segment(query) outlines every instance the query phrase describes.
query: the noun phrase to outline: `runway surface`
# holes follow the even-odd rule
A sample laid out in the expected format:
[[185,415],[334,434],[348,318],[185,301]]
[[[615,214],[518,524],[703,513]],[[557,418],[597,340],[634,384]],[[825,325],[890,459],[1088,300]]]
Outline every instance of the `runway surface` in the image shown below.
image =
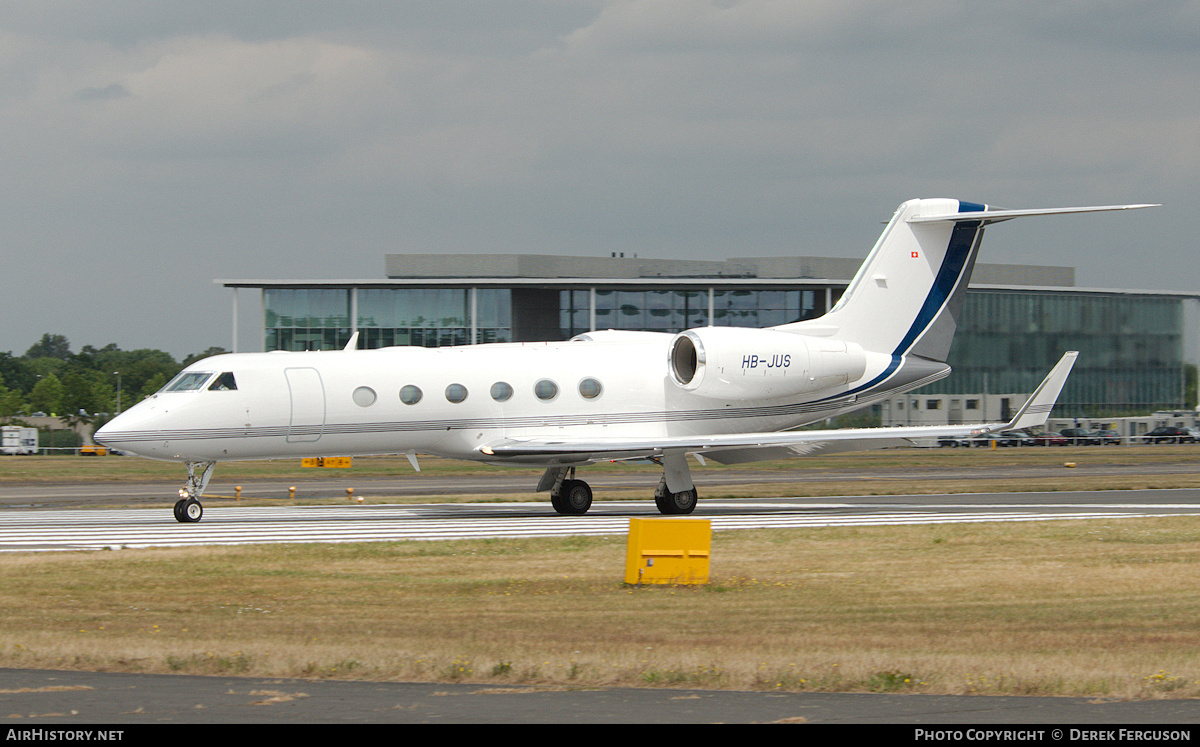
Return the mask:
[[[1154,739],[1158,744],[1189,741],[1198,716],[1194,700],[1121,701],[1085,698],[755,692],[620,688],[571,691],[529,687],[501,687],[472,684],[374,682],[128,674],[0,669],[0,707],[9,717],[8,730],[46,729],[51,724],[119,725],[129,730],[120,741],[131,742],[141,737],[162,740],[164,732],[139,730],[139,724],[352,724],[356,723],[525,724],[666,724],[761,723],[935,725],[948,725],[1013,724],[1129,725],[1151,724],[1187,732],[1188,738]],[[912,725],[883,731],[907,742],[915,739]],[[1040,740],[1027,735],[1028,741],[1069,741],[1053,737],[1049,726]]]
[[[586,516],[571,517],[556,515],[547,502],[454,504],[311,506],[239,506],[228,501],[207,503],[203,520],[195,525],[175,522],[169,507],[106,509],[5,509],[0,524],[0,552],[107,549],[264,543],[347,542],[616,534],[627,533],[629,518],[660,516],[651,501],[597,501]],[[693,517],[711,519],[714,531],[738,529],[929,523],[1125,518],[1138,516],[1200,514],[1200,489],[1177,490],[970,494],[828,498],[786,498],[701,501]]]
[[[486,473],[448,474],[430,471],[405,473],[397,476],[368,476],[351,473],[320,477],[307,474],[283,478],[234,480],[219,466],[206,494],[210,496],[232,496],[237,483],[243,487],[243,496],[279,500],[287,498],[289,487],[295,486],[297,498],[344,497],[347,486],[374,502],[386,502],[388,498],[453,495],[501,496],[514,493],[532,494],[541,472],[498,467]],[[799,486],[833,482],[862,486],[866,493],[882,481],[920,482],[935,493],[937,483],[989,480],[1022,482],[1063,477],[1065,468],[1060,464],[1021,464],[986,466],[970,462],[952,466],[861,468],[728,469],[710,466],[693,472],[702,498],[735,490],[753,494],[753,486],[791,484]],[[81,482],[67,479],[48,483],[11,481],[0,483],[0,508],[73,508],[107,506],[160,506],[176,499],[178,489],[184,485],[183,467],[174,481]],[[1080,461],[1069,473],[1081,480],[1135,475],[1145,477],[1195,476],[1200,473],[1200,463],[1190,456],[1175,461],[1126,464],[1095,464],[1084,461],[1085,455],[1067,457]],[[650,498],[661,474],[653,471],[588,471],[586,478],[600,501],[608,490],[633,489]],[[847,493],[859,492],[851,486]]]

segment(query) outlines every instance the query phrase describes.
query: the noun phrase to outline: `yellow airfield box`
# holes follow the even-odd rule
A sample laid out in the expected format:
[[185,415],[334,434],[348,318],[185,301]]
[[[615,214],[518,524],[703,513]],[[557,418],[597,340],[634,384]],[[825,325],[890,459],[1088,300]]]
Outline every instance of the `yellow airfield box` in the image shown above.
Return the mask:
[[323,467],[326,468],[350,468],[352,465],[352,457],[324,457],[322,458],[302,458],[302,467],[307,468]]
[[707,584],[709,578],[711,538],[711,521],[706,519],[631,518],[629,528],[625,582],[629,584]]

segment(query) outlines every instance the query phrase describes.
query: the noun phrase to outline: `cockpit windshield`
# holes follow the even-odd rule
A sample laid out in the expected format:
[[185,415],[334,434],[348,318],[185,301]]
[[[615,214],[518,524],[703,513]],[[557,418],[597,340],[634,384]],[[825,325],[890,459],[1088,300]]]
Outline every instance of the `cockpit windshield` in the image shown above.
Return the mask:
[[204,384],[213,374],[212,372],[185,371],[181,373],[165,385],[161,391],[166,392],[174,392],[195,391],[201,389]]
[[237,385],[233,372],[224,372],[218,376],[208,388],[211,391],[228,391],[237,390]]

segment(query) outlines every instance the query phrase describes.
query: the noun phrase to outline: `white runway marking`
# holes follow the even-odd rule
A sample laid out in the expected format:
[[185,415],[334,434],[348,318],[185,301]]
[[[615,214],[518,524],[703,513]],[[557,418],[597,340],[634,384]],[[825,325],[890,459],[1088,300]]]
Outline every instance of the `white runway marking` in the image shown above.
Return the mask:
[[[11,510],[0,513],[0,552],[163,547],[273,543],[346,542],[626,534],[630,516],[659,516],[651,502],[614,502],[595,505],[591,514],[581,517],[560,517],[541,504],[450,504],[326,507],[248,507],[208,504],[202,523],[182,525],[174,520],[169,508],[94,510]],[[844,526],[1114,518],[1192,514],[1200,513],[1200,504],[1124,504],[1084,503],[982,505],[978,504],[922,505],[918,495],[909,502],[897,504],[807,503],[802,500],[772,502],[708,502],[692,517],[711,519],[714,530]]]

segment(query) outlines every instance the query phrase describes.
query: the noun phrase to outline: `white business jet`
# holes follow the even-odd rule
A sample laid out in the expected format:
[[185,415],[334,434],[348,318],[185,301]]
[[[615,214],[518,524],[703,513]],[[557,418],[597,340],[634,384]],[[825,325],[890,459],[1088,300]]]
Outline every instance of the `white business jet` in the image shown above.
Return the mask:
[[977,435],[1044,424],[1078,354],[1068,351],[1009,423],[798,431],[791,429],[864,407],[949,375],[947,357],[985,225],[1018,217],[1148,207],[1129,205],[1008,211],[951,199],[918,199],[901,204],[837,305],[820,318],[760,329],[701,326],[677,334],[600,330],[563,342],[490,344],[434,349],[407,346],[358,351],[355,339],[342,351],[252,353],[215,356],[190,365],[160,391],[113,419],[94,435],[101,444],[150,458],[184,462],[189,476],[174,510],[179,522],[200,521],[202,495],[217,461],[271,458],[405,454],[416,469],[418,453],[491,463],[545,466],[537,491],[549,491],[553,507],[559,514],[583,515],[593,502],[590,486],[574,475],[577,467],[603,460],[653,460],[664,467],[654,498],[662,514],[691,514],[698,501],[686,456],[727,464],[913,443],[916,438]]

